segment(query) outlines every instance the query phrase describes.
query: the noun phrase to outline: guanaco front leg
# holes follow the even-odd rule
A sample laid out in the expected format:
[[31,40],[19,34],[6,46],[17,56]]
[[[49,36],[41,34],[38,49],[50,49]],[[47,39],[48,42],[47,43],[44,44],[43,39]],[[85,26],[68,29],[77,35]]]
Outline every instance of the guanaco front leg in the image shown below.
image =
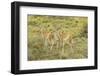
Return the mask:
[[62,48],[60,58],[61,60],[63,55],[64,55],[64,50],[65,52],[64,47],[65,43],[63,41],[62,44]]
[[54,50],[53,49],[54,43],[54,41],[51,42],[50,51]]

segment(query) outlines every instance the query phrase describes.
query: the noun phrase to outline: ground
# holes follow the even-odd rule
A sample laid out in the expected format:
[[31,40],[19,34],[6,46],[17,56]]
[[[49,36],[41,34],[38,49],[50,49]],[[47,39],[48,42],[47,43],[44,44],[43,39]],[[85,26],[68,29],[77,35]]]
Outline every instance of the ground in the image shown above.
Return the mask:
[[46,60],[63,59],[80,59],[87,58],[88,56],[88,48],[87,44],[88,35],[87,37],[88,29],[87,31],[88,23],[88,19],[87,17],[71,16],[54,16],[38,15],[29,15],[27,16],[28,22],[28,26],[27,24],[28,30],[28,59],[29,61],[36,60]]

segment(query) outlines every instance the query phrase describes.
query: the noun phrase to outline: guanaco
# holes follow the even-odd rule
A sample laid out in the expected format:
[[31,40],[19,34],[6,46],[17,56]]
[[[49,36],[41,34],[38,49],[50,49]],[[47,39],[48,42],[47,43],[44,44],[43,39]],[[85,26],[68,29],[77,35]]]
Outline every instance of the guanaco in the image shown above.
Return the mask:
[[73,50],[73,46],[72,45],[73,41],[71,33],[62,31],[63,32],[59,32],[60,37],[59,35],[60,39],[60,44],[62,44],[62,52],[63,54],[65,50],[64,47],[67,43],[70,47],[71,51]]

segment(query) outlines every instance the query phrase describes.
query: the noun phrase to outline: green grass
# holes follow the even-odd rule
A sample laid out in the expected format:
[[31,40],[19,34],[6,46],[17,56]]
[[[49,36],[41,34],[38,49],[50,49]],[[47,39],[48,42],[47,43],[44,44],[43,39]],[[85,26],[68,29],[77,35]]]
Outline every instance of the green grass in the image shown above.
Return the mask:
[[[88,56],[88,48],[87,43],[88,45],[87,41],[88,37],[87,38],[88,29],[87,31],[88,18],[86,17],[70,16],[52,16],[36,15],[30,15],[26,16],[28,17],[28,27],[27,25],[28,29],[28,59],[29,61],[36,60],[47,60],[64,59],[80,59],[87,58]],[[62,32],[62,31],[66,33],[68,33],[72,36],[71,38],[73,39],[69,39],[69,43],[71,44],[71,46],[67,43],[67,40],[66,43],[64,46],[64,51],[62,51],[62,42],[60,40],[56,41],[60,44],[58,48],[56,46],[56,42],[53,46],[52,50],[50,50],[50,46],[52,45],[48,44],[47,46],[44,46],[44,40],[43,40],[40,32],[41,32],[40,28],[41,29],[47,30],[45,32],[51,32],[52,30],[53,34],[55,32]],[[70,40],[73,40],[73,43],[71,43]],[[43,32],[45,31],[41,31]],[[67,34],[66,35],[67,37]],[[72,48],[71,47],[72,45]]]

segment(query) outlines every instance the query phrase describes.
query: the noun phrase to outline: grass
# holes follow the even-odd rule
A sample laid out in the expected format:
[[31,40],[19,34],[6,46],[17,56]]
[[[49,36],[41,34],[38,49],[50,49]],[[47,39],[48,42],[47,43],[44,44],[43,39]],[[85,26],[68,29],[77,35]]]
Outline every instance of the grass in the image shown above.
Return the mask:
[[[28,15],[28,59],[29,61],[38,60],[47,60],[64,59],[80,59],[87,58],[88,56],[88,48],[87,43],[88,45],[87,41],[88,37],[87,35],[88,31],[87,29],[88,19],[87,17],[69,16],[53,16],[37,15]],[[51,34],[50,36],[51,38],[49,40],[51,39],[50,43],[48,40],[46,40],[47,35],[42,36],[43,32],[45,35],[45,33],[49,33]],[[65,42],[63,37],[67,38],[68,36],[69,34],[69,40],[68,38]],[[58,35],[62,32],[64,32],[61,36],[60,38]],[[52,43],[53,41],[54,43],[52,49],[50,50]],[[47,45],[45,45],[45,42],[47,41]],[[58,36],[55,39],[56,34]],[[63,45],[64,41],[65,43],[63,47]],[[57,48],[57,44],[58,42],[58,46]],[[60,39],[61,37],[62,39],[62,40]]]

